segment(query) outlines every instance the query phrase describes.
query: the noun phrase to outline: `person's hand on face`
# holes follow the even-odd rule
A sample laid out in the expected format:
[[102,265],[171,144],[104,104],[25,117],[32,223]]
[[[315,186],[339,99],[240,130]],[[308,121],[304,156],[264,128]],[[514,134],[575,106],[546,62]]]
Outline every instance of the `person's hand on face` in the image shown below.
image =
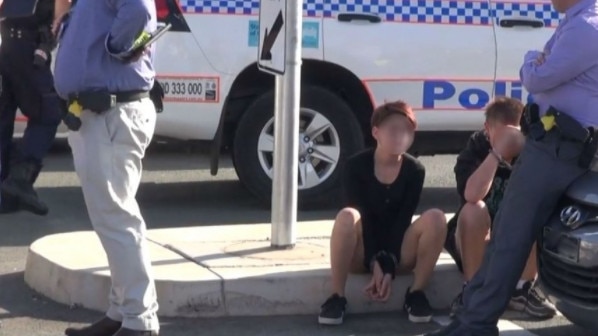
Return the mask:
[[391,292],[391,286],[392,278],[390,274],[384,275],[381,268],[378,263],[379,262],[374,262],[373,273],[372,278],[369,284],[364,288],[364,292],[366,296],[370,299],[374,301],[387,301],[390,296]]
[[495,131],[495,139],[496,137],[494,148],[502,157],[506,159],[510,159],[518,156],[522,149],[525,141],[525,139],[519,128],[515,126],[510,125],[502,126]]

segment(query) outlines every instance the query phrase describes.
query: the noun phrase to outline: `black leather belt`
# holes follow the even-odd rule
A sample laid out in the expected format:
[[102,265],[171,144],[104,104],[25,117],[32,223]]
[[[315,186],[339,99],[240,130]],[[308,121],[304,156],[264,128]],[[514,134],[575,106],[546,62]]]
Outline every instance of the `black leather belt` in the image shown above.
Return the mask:
[[39,33],[35,30],[31,29],[27,29],[12,27],[2,27],[0,30],[0,35],[3,41],[4,40],[17,39],[21,39],[35,41],[39,38]]
[[149,98],[149,92],[147,91],[124,91],[122,92],[110,93],[115,96],[117,104],[118,103],[126,103],[135,101],[140,100],[145,98]]

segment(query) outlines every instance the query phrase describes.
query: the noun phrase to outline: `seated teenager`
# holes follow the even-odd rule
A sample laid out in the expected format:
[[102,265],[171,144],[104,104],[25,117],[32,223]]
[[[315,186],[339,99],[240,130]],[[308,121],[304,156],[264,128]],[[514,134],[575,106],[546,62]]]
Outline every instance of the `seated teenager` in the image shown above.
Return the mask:
[[[496,99],[487,106],[485,113],[485,129],[477,132],[472,135],[463,151],[459,154],[454,170],[456,177],[457,190],[462,202],[462,206],[455,216],[449,221],[446,248],[455,260],[464,277],[464,287],[471,280],[481,265],[486,245],[489,240],[493,222],[499,207],[511,173],[511,168],[520,152],[525,140],[519,129],[523,108],[522,103],[514,99],[501,97]],[[552,317],[556,312],[537,292],[533,285],[537,272],[535,246],[534,246],[515,292],[508,307],[515,310],[523,311],[534,317],[543,318]],[[462,297],[460,293],[452,304],[451,316],[455,315],[462,305]]]
[[371,116],[372,134],[377,143],[376,148],[359,153],[349,159],[344,169],[343,186],[345,197],[345,207],[337,214],[331,237],[332,294],[321,307],[318,323],[335,325],[342,324],[347,302],[345,298],[345,285],[349,273],[370,272],[373,276],[363,292],[372,300],[387,301],[391,296],[391,283],[398,271],[414,271],[414,281],[405,294],[404,307],[412,322],[430,322],[432,310],[424,292],[443,247],[446,234],[446,220],[443,212],[437,209],[425,211],[415,222],[411,222],[419,201],[424,182],[425,170],[421,163],[406,152],[412,143],[417,123],[412,110],[405,102],[399,101],[378,107]]

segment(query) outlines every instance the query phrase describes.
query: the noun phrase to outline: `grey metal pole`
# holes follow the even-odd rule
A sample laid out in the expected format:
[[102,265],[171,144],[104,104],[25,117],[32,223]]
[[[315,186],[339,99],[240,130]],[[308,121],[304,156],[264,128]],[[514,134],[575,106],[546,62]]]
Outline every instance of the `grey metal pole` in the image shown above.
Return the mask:
[[286,21],[286,59],[285,74],[281,76],[276,76],[275,113],[274,169],[273,176],[272,203],[272,223],[271,246],[278,248],[287,248],[295,246],[296,238],[298,175],[298,155],[301,72],[301,49],[303,0],[287,0]]

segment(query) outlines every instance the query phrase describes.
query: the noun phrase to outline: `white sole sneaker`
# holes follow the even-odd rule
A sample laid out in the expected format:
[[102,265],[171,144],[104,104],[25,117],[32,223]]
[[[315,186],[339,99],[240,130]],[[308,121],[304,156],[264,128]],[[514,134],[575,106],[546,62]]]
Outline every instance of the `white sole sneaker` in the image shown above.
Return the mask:
[[428,323],[432,320],[432,316],[416,316],[409,314],[408,317],[409,321],[410,321],[413,323]]
[[331,318],[323,317],[319,316],[318,319],[319,324],[326,325],[340,325],[343,323],[344,315],[344,313],[341,317],[337,318]]

